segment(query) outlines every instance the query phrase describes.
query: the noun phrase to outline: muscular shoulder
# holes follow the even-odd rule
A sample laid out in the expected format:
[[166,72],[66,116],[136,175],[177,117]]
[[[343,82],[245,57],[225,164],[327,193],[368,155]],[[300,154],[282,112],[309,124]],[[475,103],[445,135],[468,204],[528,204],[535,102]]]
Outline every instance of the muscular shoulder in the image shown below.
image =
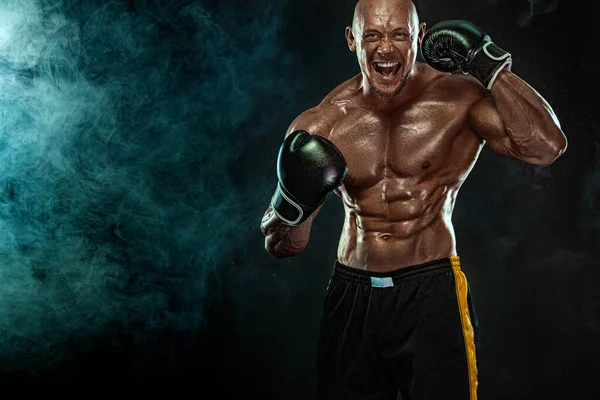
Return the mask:
[[324,98],[318,105],[307,110],[300,114],[292,123],[288,129],[287,135],[297,130],[306,130],[307,132],[328,138],[333,128],[337,123],[346,113],[348,108],[354,100],[356,94],[359,89],[357,76],[340,84],[328,94]]

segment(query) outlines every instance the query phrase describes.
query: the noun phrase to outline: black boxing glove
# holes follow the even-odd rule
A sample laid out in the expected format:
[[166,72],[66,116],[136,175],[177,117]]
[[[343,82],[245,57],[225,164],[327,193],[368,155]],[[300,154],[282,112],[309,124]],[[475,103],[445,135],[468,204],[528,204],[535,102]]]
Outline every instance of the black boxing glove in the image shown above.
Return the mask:
[[341,153],[332,142],[318,135],[312,135],[305,131],[300,130],[292,133],[285,139],[279,151],[277,165],[278,185],[271,201],[276,216],[286,225],[296,226],[303,222],[322,204],[328,194],[342,184],[348,172],[346,161]]
[[488,35],[475,25],[467,21],[459,20],[449,20],[440,22],[432,26],[426,33],[422,41],[421,50],[424,58],[428,64],[437,69],[446,72],[454,72],[458,70],[472,75],[480,81],[486,88],[490,89],[498,73],[505,67],[510,70],[512,63],[511,55],[493,43]]

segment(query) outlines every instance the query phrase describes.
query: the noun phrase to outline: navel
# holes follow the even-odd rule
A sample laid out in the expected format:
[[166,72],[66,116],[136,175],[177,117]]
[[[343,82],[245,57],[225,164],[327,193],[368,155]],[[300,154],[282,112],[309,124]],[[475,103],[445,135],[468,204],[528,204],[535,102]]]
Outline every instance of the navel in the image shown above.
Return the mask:
[[423,169],[428,169],[431,165],[429,161],[427,161],[423,163],[422,166]]

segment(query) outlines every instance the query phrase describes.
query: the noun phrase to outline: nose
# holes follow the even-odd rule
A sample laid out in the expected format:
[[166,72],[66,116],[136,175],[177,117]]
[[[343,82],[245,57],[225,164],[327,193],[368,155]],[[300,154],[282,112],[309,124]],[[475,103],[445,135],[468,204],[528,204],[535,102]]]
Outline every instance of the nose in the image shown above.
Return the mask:
[[377,52],[381,55],[385,55],[393,52],[393,47],[392,43],[389,40],[386,39],[382,40],[377,50]]

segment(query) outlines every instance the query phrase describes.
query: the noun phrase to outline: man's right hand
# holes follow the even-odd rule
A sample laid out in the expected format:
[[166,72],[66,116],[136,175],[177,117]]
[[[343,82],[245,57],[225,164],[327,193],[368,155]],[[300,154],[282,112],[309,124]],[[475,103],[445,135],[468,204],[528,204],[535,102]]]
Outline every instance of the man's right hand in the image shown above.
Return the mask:
[[300,130],[291,133],[284,141],[280,149],[277,162],[278,185],[271,201],[275,214],[285,225],[296,226],[303,222],[323,203],[328,193],[332,191],[342,184],[348,172],[346,161],[341,153],[332,142],[318,135],[312,135],[305,131]]

